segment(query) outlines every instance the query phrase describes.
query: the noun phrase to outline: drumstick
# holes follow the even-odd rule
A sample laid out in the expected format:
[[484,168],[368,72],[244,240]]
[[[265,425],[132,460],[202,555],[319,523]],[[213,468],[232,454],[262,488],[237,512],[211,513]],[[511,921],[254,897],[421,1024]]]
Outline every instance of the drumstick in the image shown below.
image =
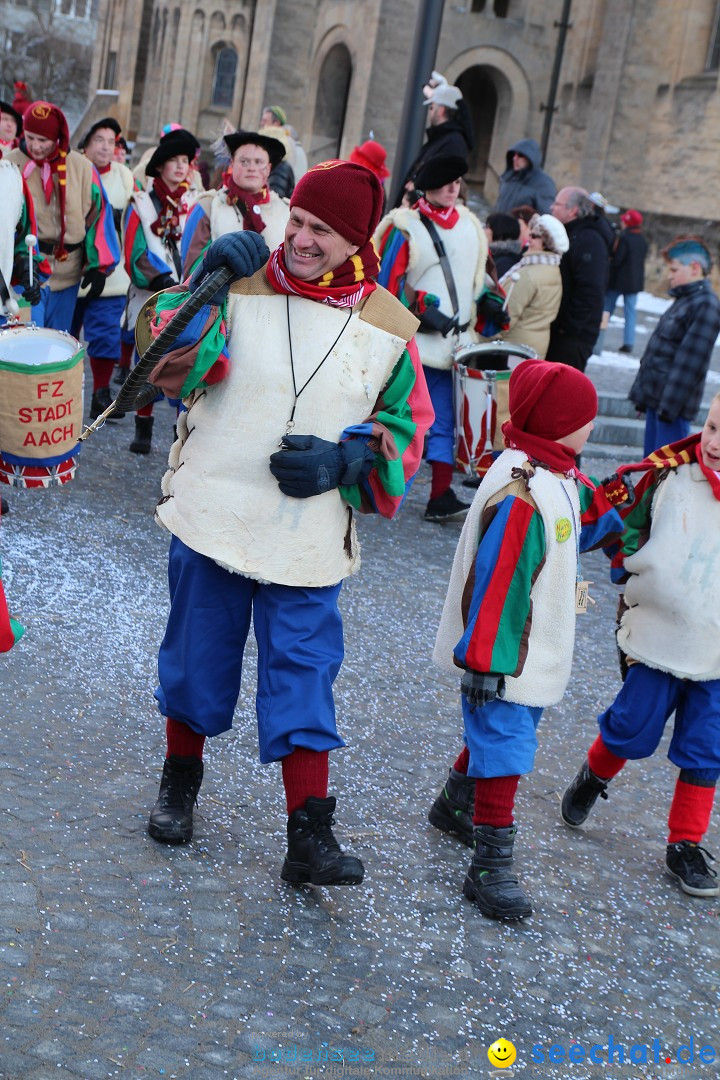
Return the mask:
[[503,311],[506,311],[508,306],[508,302],[513,289],[516,282],[520,280],[520,275],[518,271],[511,273],[511,283],[506,295],[505,300],[503,304]]
[[33,251],[38,242],[36,236],[30,233],[25,236],[25,242],[28,250],[29,264],[29,286],[33,287],[34,271]]

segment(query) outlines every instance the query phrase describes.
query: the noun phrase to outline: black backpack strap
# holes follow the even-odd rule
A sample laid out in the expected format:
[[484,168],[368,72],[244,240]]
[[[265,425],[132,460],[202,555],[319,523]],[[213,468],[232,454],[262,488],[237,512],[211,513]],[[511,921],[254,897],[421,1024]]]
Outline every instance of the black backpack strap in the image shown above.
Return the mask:
[[453,309],[453,317],[459,314],[459,306],[456,288],[451,268],[444,245],[433,222],[425,214],[419,213],[420,220],[428,232],[439,260],[440,265],[444,275],[450,299]]

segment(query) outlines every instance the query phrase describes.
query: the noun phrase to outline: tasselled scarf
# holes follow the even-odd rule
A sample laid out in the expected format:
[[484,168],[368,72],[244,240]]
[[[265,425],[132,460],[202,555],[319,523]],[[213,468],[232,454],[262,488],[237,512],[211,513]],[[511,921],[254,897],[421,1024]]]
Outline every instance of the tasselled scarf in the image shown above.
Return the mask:
[[435,206],[427,201],[422,195],[414,206],[419,212],[430,219],[435,225],[444,229],[450,229],[454,227],[459,219],[459,214],[455,206],[451,207],[445,208]]
[[265,230],[266,224],[263,220],[260,212],[255,211],[257,206],[268,204],[271,198],[270,191],[265,185],[260,192],[254,193],[241,189],[232,178],[232,172],[229,168],[223,175],[222,184],[225,190],[227,204],[236,207],[242,216],[243,226],[246,231],[261,233]]
[[641,462],[622,466],[616,471],[620,477],[627,472],[675,468],[685,464],[697,463],[703,475],[710,485],[714,497],[720,501],[720,474],[707,467],[702,460],[701,441],[701,433],[696,433],[670,444],[665,445],[652,452]]
[[372,241],[368,241],[359,251],[334,270],[330,271],[314,282],[301,281],[288,272],[284,257],[284,245],[280,245],[271,255],[266,267],[268,281],[277,293],[300,296],[335,307],[353,307],[377,288],[375,279],[379,270],[378,258]]
[[31,158],[23,168],[22,177],[26,181],[36,168],[40,169],[41,184],[46,202],[49,206],[53,192],[53,175],[57,176],[58,203],[60,223],[60,234],[54,252],[54,258],[61,263],[69,257],[65,247],[66,215],[67,171],[66,159],[68,153],[64,150],[56,149],[54,156],[38,162]]
[[181,238],[182,232],[180,224],[180,218],[184,208],[181,207],[182,200],[189,187],[189,181],[184,181],[173,190],[169,189],[160,177],[154,177],[152,191],[160,198],[161,206],[156,221],[151,224],[152,231],[164,242],[178,244]]
[[555,472],[561,473],[565,478],[572,478],[595,491],[595,486],[589,478],[578,469],[575,452],[565,444],[528,433],[515,426],[510,419],[501,425],[506,445],[511,449],[519,450],[526,454],[531,464],[544,466]]

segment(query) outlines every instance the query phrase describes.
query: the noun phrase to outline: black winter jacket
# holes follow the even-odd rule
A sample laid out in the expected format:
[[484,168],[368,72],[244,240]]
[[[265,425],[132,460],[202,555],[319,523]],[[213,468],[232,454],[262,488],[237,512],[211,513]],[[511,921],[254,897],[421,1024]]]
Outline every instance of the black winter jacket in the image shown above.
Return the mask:
[[416,160],[409,170],[404,180],[396,205],[400,205],[403,196],[406,183],[412,180],[426,161],[438,156],[455,156],[466,159],[471,149],[465,131],[464,126],[459,119],[453,119],[427,129],[427,138]]
[[639,230],[631,229],[624,229],[620,236],[618,245],[610,265],[609,290],[625,294],[639,293],[644,287],[644,266],[648,248],[647,241]]
[[[540,168],[541,154],[539,145],[535,139],[521,139],[510,147],[506,155],[506,169],[500,177],[500,188],[494,211],[508,213],[513,209],[522,205],[534,206],[541,214],[549,211],[556,194],[556,186],[551,177]],[[512,160],[514,152],[523,155],[531,162],[528,168],[515,172],[512,167]]]
[[720,302],[707,280],[703,279],[669,290],[675,301],[661,317],[645,349],[638,374],[629,394],[630,400],[641,410],[652,408],[673,422],[679,417],[693,421],[699,408],[715,341],[720,330]]
[[554,326],[567,336],[589,343],[594,343],[598,335],[603,313],[609,266],[609,250],[605,231],[595,217],[589,216],[566,223],[566,228],[570,243],[568,251],[563,255],[560,264],[563,292],[561,303]]

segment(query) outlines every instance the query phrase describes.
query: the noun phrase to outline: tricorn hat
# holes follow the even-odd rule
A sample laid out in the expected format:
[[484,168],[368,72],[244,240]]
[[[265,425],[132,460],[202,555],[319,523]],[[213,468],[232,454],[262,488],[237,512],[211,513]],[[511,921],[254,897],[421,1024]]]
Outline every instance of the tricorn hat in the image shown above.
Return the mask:
[[162,137],[157,147],[151,157],[145,169],[147,177],[155,177],[162,165],[172,158],[181,155],[186,155],[191,163],[200,148],[200,144],[193,134],[185,129],[181,128],[171,131]]
[[444,157],[438,156],[431,158],[422,165],[413,179],[416,188],[424,192],[438,189],[460,178],[468,172],[468,163],[464,158],[457,156]]
[[232,157],[241,145],[255,145],[264,149],[268,154],[271,168],[275,168],[285,156],[285,147],[280,140],[256,132],[239,130],[224,136],[224,141]]

